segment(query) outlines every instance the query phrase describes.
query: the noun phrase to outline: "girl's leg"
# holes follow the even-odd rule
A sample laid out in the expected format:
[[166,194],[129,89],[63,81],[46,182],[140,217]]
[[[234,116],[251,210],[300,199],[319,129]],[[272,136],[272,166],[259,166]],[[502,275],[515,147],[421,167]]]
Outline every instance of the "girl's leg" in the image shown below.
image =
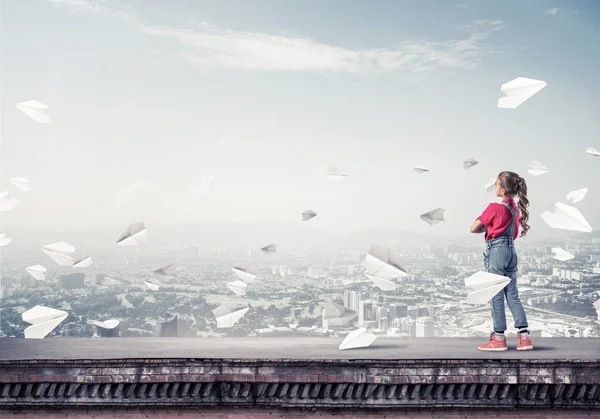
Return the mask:
[[528,327],[527,317],[524,309],[519,297],[517,285],[517,281],[516,272],[508,275],[511,279],[508,285],[504,288],[504,292],[506,296],[507,303],[512,314],[515,323],[514,324],[515,328],[521,328]]
[[491,310],[493,322],[494,332],[503,332],[507,329],[505,309],[504,300],[505,297],[504,290],[502,290],[492,298],[491,303]]

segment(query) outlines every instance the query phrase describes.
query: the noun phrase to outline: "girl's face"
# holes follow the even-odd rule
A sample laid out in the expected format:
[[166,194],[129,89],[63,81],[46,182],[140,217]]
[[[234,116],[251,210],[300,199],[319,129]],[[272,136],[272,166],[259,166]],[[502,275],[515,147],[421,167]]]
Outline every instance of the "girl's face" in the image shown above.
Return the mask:
[[496,194],[496,196],[499,197],[505,197],[506,193],[506,191],[505,189],[501,187],[500,180],[498,177],[496,180],[496,185],[495,183],[496,189],[495,188]]

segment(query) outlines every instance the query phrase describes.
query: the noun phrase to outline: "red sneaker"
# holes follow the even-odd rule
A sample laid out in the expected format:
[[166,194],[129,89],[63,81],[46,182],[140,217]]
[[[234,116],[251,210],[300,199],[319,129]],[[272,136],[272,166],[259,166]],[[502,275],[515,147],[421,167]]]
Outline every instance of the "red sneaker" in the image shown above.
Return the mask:
[[507,349],[506,337],[497,335],[494,331],[490,335],[489,342],[482,344],[478,345],[478,349],[482,351],[492,351],[497,352],[506,351]]
[[522,350],[520,351],[529,350],[533,350],[532,340],[529,331],[521,333],[517,333],[517,339],[518,341],[517,346],[517,350]]

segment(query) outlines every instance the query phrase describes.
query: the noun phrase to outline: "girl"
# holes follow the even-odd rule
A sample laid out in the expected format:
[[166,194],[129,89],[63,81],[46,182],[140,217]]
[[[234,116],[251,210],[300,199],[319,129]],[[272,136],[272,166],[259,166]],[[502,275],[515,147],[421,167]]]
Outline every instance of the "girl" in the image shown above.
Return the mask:
[[[472,225],[470,231],[474,233],[485,233],[486,247],[484,254],[484,263],[487,272],[505,276],[511,279],[507,286],[492,298],[491,302],[494,331],[490,335],[489,342],[478,345],[478,349],[484,351],[507,351],[506,338],[504,334],[507,327],[506,322],[504,300],[505,296],[516,326],[517,332],[517,350],[532,350],[533,346],[528,327],[526,315],[518,294],[517,283],[517,265],[518,259],[514,246],[514,241],[519,234],[519,224],[522,230],[520,236],[524,236],[530,228],[527,222],[529,218],[527,192],[527,186],[525,180],[515,173],[508,171],[503,171],[498,175],[495,186],[497,196],[502,198],[502,203],[491,203]],[[514,199],[514,196],[518,197],[518,206]]]

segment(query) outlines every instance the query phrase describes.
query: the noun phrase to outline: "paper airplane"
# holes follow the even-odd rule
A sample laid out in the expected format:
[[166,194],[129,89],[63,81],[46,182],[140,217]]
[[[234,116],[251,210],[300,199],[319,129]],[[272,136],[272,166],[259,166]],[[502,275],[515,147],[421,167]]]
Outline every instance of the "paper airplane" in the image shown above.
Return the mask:
[[253,273],[251,268],[233,267],[232,270],[238,277],[240,279],[244,282],[249,284],[251,283],[255,283],[256,281],[256,276],[257,276],[254,272]]
[[589,156],[597,157],[600,156],[600,151],[599,151],[594,148],[588,148],[587,147],[586,152]]
[[357,312],[339,304],[329,301],[322,304],[322,315],[323,319],[342,319],[344,324],[351,320],[355,318],[358,314]]
[[175,264],[170,264],[166,266],[155,270],[154,269],[154,274],[160,275],[166,277],[173,277],[177,276],[177,268]]
[[0,234],[0,247],[2,247],[6,246],[12,242],[12,238],[7,236],[5,235],[7,234]]
[[544,211],[541,215],[542,218],[551,228],[563,230],[577,231],[582,232],[591,233],[593,229],[577,208],[559,202],[554,203],[554,212]]
[[550,9],[545,10],[543,14],[548,15],[556,15],[559,9],[560,8],[550,8]]
[[7,191],[4,192],[0,193],[0,211],[8,211],[14,209],[19,202],[19,200]]
[[228,288],[237,295],[240,296],[244,296],[246,295],[246,291],[247,285],[245,282],[239,280],[237,281],[230,282],[226,284],[227,288]]
[[399,259],[391,253],[391,251],[386,247],[378,245],[371,245],[368,253],[361,264],[370,275],[380,278],[390,280],[400,277],[404,277],[408,275],[406,271],[399,263]]
[[144,281],[144,284],[152,291],[158,291],[160,288],[160,286],[149,281]]
[[277,252],[276,251],[276,246],[275,244],[271,244],[262,248],[261,249],[262,252],[266,254],[273,253]]
[[92,321],[91,323],[96,326],[105,329],[113,329],[117,327],[120,323],[120,321],[116,319],[109,319],[111,320],[101,321]]
[[466,302],[469,304],[486,304],[505,287],[509,284],[511,278],[487,272],[480,271],[465,279],[465,286],[473,290],[473,291],[468,294]]
[[428,172],[431,170],[423,166],[422,166],[417,165],[413,167],[413,170],[418,173],[421,173]]
[[437,224],[443,222],[444,220],[444,215],[445,209],[441,208],[436,209],[423,214],[420,217],[421,219],[431,225]]
[[68,313],[64,311],[54,309],[39,305],[36,306],[22,313],[22,320],[33,325],[26,328],[24,332],[26,339],[42,339],[46,336],[62,322],[68,317]]
[[531,175],[535,176],[539,176],[544,174],[548,172],[550,170],[538,161],[534,161],[530,163],[528,171]]
[[213,310],[213,315],[215,316],[217,323],[217,328],[228,328],[233,326],[249,311],[249,307],[245,304],[237,304],[227,302],[229,303],[223,303]]
[[31,100],[29,101],[21,102],[16,104],[16,107],[36,122],[39,123],[51,123],[51,118],[48,112],[48,106],[36,100]]
[[316,216],[317,216],[317,213],[311,210],[308,210],[302,213],[302,219],[303,221],[307,221]]
[[588,188],[582,188],[584,189],[580,189],[572,191],[567,194],[566,199],[571,201],[572,203],[576,203],[582,201],[586,195],[588,191]]
[[45,274],[47,270],[44,266],[39,265],[36,265],[25,268],[26,272],[30,274],[34,279],[41,281],[45,280]]
[[472,158],[468,158],[467,160],[463,161],[463,167],[464,169],[468,169],[478,164],[479,162],[476,160]]
[[12,184],[22,191],[31,191],[32,189],[31,182],[27,179],[20,177],[16,177],[18,178],[11,178],[10,181]]
[[125,231],[119,238],[117,241],[117,245],[122,246],[130,246],[141,245],[147,241],[147,231],[145,227],[144,222],[138,222],[129,225]]
[[485,188],[487,192],[491,192],[495,190],[495,186],[496,184],[497,178],[491,178],[485,186]]
[[390,280],[378,277],[365,272],[365,276],[376,286],[382,290],[383,291],[393,291],[397,289],[397,285],[395,283]]
[[92,265],[93,261],[91,257],[92,256],[87,255],[83,256],[73,263],[72,267],[75,268],[86,268]]
[[546,82],[538,80],[520,77],[519,77],[502,85],[501,90],[506,96],[498,100],[498,108],[515,109],[531,97],[547,86]]
[[373,334],[368,332],[366,328],[359,328],[349,333],[339,347],[339,350],[353,349],[357,348],[368,347],[376,340],[377,336]]
[[339,181],[347,178],[348,174],[343,173],[339,171],[336,167],[329,167],[328,170],[328,179],[332,181]]
[[57,265],[62,266],[73,266],[73,257],[69,254],[75,253],[75,248],[71,245],[63,241],[42,246],[42,251],[48,255]]
[[575,256],[561,248],[556,247],[551,249],[551,250],[554,254],[554,259],[561,261],[565,261],[573,259]]

